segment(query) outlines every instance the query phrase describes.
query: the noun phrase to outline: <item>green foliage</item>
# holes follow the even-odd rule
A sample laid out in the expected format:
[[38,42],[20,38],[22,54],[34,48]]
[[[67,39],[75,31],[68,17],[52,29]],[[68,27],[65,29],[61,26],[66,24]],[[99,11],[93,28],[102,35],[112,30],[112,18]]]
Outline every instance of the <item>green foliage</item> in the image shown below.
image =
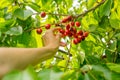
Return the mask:
[[14,15],[18,18],[22,20],[25,20],[33,14],[31,10],[23,10],[19,8],[14,11]]
[[11,72],[2,79],[4,80],[38,80],[37,76],[33,68],[32,67],[28,67],[27,69],[21,72],[19,71],[13,71]]
[[[60,57],[60,58],[52,58],[43,62],[42,62],[37,65],[33,67],[29,67],[22,71],[13,71],[5,76],[2,80],[120,80],[120,76],[119,78],[120,72],[120,0],[105,0],[105,2],[96,8],[95,6],[104,0],[0,0],[0,46],[3,47],[25,47],[25,48],[29,47],[33,48],[42,47],[42,43],[41,36],[36,33],[36,28],[42,28],[43,32],[43,34],[46,30],[43,25],[48,24],[48,23],[53,25],[52,28],[56,27],[52,24],[59,23],[64,17],[64,15],[69,15],[78,16],[79,14],[83,14],[73,20],[81,22],[81,27],[76,29],[81,30],[89,31],[89,36],[83,41],[77,45],[76,45],[71,42],[71,38],[66,37],[64,40],[67,44],[67,47],[63,47],[63,51],[57,51],[59,52],[55,55],[59,57]],[[42,12],[45,11],[47,16],[45,18],[41,18],[40,13]],[[64,58],[64,61],[63,59],[61,60],[61,57]]]

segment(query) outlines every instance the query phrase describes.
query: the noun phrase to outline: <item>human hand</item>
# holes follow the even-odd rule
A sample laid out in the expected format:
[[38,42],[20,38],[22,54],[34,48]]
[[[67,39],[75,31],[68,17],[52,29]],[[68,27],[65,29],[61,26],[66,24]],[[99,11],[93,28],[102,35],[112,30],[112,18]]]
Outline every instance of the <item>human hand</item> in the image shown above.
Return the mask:
[[[42,36],[43,44],[44,46],[49,47],[53,49],[57,50],[61,44],[60,40],[62,35],[58,32],[57,34],[57,32],[60,28],[61,27],[58,27],[54,28],[47,30],[45,34]],[[55,32],[56,32],[56,33],[55,34]]]

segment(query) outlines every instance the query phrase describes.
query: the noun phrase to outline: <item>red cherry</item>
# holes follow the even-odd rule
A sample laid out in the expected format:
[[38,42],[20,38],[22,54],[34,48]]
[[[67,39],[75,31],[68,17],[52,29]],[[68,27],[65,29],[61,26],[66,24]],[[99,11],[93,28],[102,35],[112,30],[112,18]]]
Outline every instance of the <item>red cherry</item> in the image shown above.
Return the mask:
[[73,26],[74,26],[75,23],[74,22],[70,22],[70,25]]
[[65,30],[66,35],[68,35],[70,31],[69,30]]
[[79,43],[78,38],[75,38],[73,41],[74,44],[78,44]]
[[83,35],[83,31],[82,30],[78,31],[77,35],[78,34],[79,35]]
[[75,24],[78,28],[80,26],[80,22],[76,21]]
[[74,39],[75,38],[78,38],[78,34],[73,34]]
[[73,34],[70,32],[68,34],[69,37],[72,37]]
[[71,28],[70,31],[74,34],[76,34],[77,31],[76,28]]
[[89,33],[90,32],[84,32],[83,35],[85,37],[87,37]]
[[36,29],[37,34],[41,34],[42,33],[42,29],[40,28],[38,29]]
[[65,23],[67,22],[67,18],[65,18],[60,22]]
[[64,37],[68,35],[68,34],[66,32],[61,36]]
[[59,29],[59,32],[62,34],[66,33],[65,32],[65,30],[63,29]]
[[85,39],[85,36],[81,36],[81,38],[84,42]]
[[72,20],[72,16],[68,16],[66,17],[67,21],[71,21]]
[[71,29],[70,28],[70,24],[67,24],[66,27],[67,30]]
[[50,24],[46,24],[45,27],[46,29],[50,29],[51,25]]
[[79,44],[82,40],[82,39],[78,37],[77,40],[78,38],[78,42]]
[[46,13],[45,12],[41,12],[41,14],[40,14],[43,19],[46,15]]

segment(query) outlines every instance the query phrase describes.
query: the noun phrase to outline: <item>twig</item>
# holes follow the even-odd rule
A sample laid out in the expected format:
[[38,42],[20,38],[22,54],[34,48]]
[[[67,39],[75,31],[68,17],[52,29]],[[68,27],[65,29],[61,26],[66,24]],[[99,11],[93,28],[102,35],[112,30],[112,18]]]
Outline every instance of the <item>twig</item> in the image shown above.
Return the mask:
[[[45,14],[51,15],[62,16],[68,16],[68,14],[62,14],[50,13],[51,12]],[[40,14],[42,12],[36,12],[38,13],[33,13],[32,15]]]
[[67,52],[59,49],[58,51],[64,54],[72,56],[70,52]]
[[75,17],[76,18],[85,16],[86,14],[96,9],[103,4],[106,0],[103,0],[100,2],[94,7],[80,14]]
[[55,56],[54,57],[58,59],[64,60],[64,58],[63,57]]
[[70,53],[71,45],[70,43],[70,48],[66,47],[68,51],[68,59],[66,63],[66,66],[64,70],[65,72],[69,64],[70,60],[71,53],[70,55]]

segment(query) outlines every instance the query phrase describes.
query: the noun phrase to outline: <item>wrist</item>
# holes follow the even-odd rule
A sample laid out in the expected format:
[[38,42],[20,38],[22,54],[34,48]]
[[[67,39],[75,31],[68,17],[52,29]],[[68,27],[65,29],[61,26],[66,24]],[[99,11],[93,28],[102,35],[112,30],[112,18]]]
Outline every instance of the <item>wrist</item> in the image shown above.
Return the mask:
[[48,45],[44,47],[46,47],[50,52],[56,53],[59,47],[58,46]]

